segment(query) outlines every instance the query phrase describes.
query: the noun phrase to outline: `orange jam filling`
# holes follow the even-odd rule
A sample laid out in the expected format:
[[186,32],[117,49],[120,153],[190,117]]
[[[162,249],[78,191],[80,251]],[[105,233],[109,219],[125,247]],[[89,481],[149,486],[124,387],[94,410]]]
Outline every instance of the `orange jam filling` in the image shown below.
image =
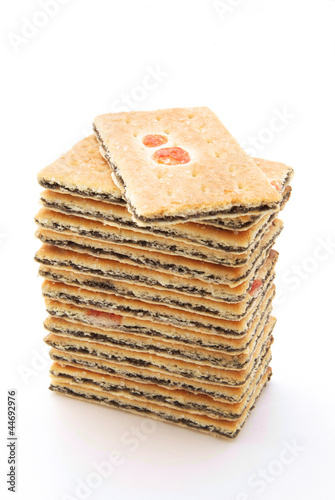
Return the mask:
[[276,190],[280,192],[281,190],[281,184],[277,181],[272,181],[271,184]]
[[156,151],[152,156],[153,159],[160,164],[171,165],[175,165],[188,163],[191,159],[189,153],[183,149],[179,147],[172,147],[170,148],[162,148]]
[[157,134],[152,134],[154,135],[146,135],[143,139],[142,141],[145,146],[150,147],[157,147],[167,143],[168,142],[168,138],[165,136]]
[[118,324],[121,324],[122,322],[122,316],[111,313],[107,313],[107,312],[90,309],[89,309],[87,313],[88,315],[96,317],[102,317],[106,319],[109,319],[113,321]]
[[260,280],[255,280],[252,285],[249,291],[249,294],[254,297],[259,293],[261,288],[263,284],[264,283]]

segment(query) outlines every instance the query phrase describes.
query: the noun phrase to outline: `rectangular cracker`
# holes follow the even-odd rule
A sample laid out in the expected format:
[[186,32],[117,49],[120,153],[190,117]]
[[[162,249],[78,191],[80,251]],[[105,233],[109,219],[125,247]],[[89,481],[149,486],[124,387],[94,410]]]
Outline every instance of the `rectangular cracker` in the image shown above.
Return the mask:
[[118,296],[142,301],[154,304],[163,304],[168,307],[195,312],[215,317],[222,317],[228,319],[239,319],[246,315],[256,297],[260,292],[262,287],[266,288],[268,281],[273,275],[273,270],[275,262],[268,258],[258,273],[252,289],[246,295],[245,299],[239,302],[230,302],[214,300],[189,296],[175,292],[159,290],[139,285],[131,285],[127,283],[122,283],[112,280],[108,280],[78,273],[66,271],[54,267],[40,266],[39,271],[39,275],[50,281],[61,282],[73,286],[78,286],[87,290],[108,293],[112,293]]
[[188,428],[209,434],[216,437],[234,438],[237,436],[254,406],[257,399],[270,378],[272,373],[269,367],[254,392],[240,418],[233,420],[216,419],[203,415],[199,415],[192,413],[149,402],[139,401],[135,399],[115,394],[111,395],[108,391],[100,391],[89,388],[83,384],[71,384],[63,382],[59,382],[53,379],[49,389],[66,396],[76,398],[84,401],[88,401],[110,407],[121,409],[135,414],[149,416],[154,419],[169,423],[173,423]]
[[[256,251],[252,252],[249,260],[242,266],[235,267],[216,264],[181,256],[164,254],[159,252],[112,243],[75,234],[75,226],[60,226],[56,224],[50,224],[55,229],[38,228],[35,235],[44,243],[71,250],[80,253],[124,263],[156,270],[167,273],[217,284],[227,284],[232,287],[237,286],[249,278],[264,261],[266,257],[266,252],[270,250],[283,228],[283,223],[276,219],[262,239]],[[42,219],[37,219],[38,223],[43,226],[47,225]],[[89,233],[91,237],[97,233]]]
[[83,354],[94,359],[105,359],[123,365],[146,368],[150,370],[158,370],[162,372],[180,376],[191,380],[204,381],[226,386],[242,386],[246,384],[253,371],[265,352],[274,340],[270,333],[268,325],[263,332],[261,340],[258,343],[245,367],[240,370],[212,366],[174,358],[146,352],[142,352],[90,341],[61,336],[50,333],[44,338],[46,344],[60,351],[68,352],[76,354]]
[[146,234],[131,230],[116,227],[104,224],[100,222],[75,216],[68,215],[48,209],[42,208],[36,216],[35,219],[38,225],[46,229],[64,233],[65,234],[73,234],[91,239],[111,242],[121,246],[125,245],[129,247],[141,250],[144,248],[150,251],[159,252],[165,254],[184,257],[229,266],[241,266],[247,263],[253,252],[262,245],[263,240],[276,222],[275,221],[265,227],[261,232],[259,239],[256,240],[247,251],[240,253],[235,253],[206,247],[202,245],[195,245],[190,242],[181,241],[151,234]]
[[263,363],[259,366],[253,381],[242,400],[238,403],[217,401],[210,397],[203,395],[180,389],[174,389],[127,379],[113,375],[105,374],[68,365],[62,365],[54,362],[50,368],[51,382],[82,385],[92,389],[106,391],[110,394],[121,395],[146,402],[151,402],[201,415],[206,415],[213,418],[221,418],[229,420],[236,420],[241,417],[249,401],[261,380],[267,368]]
[[[113,203],[124,204],[121,192],[112,180],[108,164],[102,157],[99,151],[99,147],[94,134],[81,140],[68,152],[55,162],[41,170],[38,175],[38,182],[44,187],[58,192],[62,192],[92,199],[105,201]],[[281,163],[255,158],[254,160],[257,165],[265,174],[271,182],[280,187],[280,192],[287,186],[292,175],[293,170]],[[261,215],[243,215],[221,216],[216,219],[211,219],[207,222],[229,230],[241,230],[249,228],[258,221]]]
[[206,395],[217,401],[233,404],[243,401],[247,392],[254,384],[257,371],[262,366],[265,370],[273,358],[269,347],[260,356],[246,384],[241,386],[226,386],[206,381],[201,381],[186,379],[184,377],[165,372],[161,370],[128,365],[123,365],[110,360],[95,358],[89,355],[67,352],[52,348],[51,347],[50,354],[51,359],[61,365],[73,366],[82,370],[88,369],[98,373],[115,375],[122,378],[144,384],[152,384],[172,390],[177,389],[185,390],[197,395]]
[[[99,116],[94,120],[94,129],[105,158],[111,167],[114,181],[122,191],[131,212],[139,223],[162,222],[171,222],[216,216],[220,214],[243,213],[255,210],[260,211],[277,208],[280,198],[279,194],[256,164],[243,150],[212,111],[204,108],[179,108],[147,112],[134,112],[107,114]],[[168,141],[165,147],[180,147],[187,151],[191,159],[188,163],[175,165],[163,165],[156,162],[152,156],[156,149],[146,147],[141,140],[149,134],[161,134],[167,137]]]
[[68,337],[76,339],[83,339],[94,342],[103,343],[113,346],[167,356],[174,356],[182,360],[188,359],[196,363],[204,363],[210,366],[223,366],[227,368],[236,370],[243,369],[248,362],[266,326],[271,329],[271,334],[277,320],[270,315],[271,311],[268,307],[255,321],[247,341],[239,350],[236,345],[236,339],[225,339],[226,344],[220,345],[220,337],[217,345],[212,349],[207,346],[189,344],[182,341],[177,341],[166,337],[157,339],[153,336],[137,333],[127,333],[117,330],[109,330],[69,321],[62,318],[51,316],[47,317],[44,323],[44,327],[49,332],[59,336]]
[[228,285],[214,284],[208,284],[200,280],[178,277],[143,267],[134,266],[111,260],[96,258],[90,255],[81,254],[51,245],[43,245],[35,255],[35,260],[41,264],[41,275],[49,279],[53,279],[51,271],[55,270],[65,272],[73,276],[74,281],[78,279],[78,275],[85,275],[85,280],[80,281],[83,288],[90,288],[87,277],[93,280],[95,288],[101,291],[133,290],[135,294],[139,286],[138,298],[147,296],[148,288],[164,299],[166,291],[172,291],[180,297],[179,302],[201,299],[215,301],[222,301],[232,303],[240,302],[246,299],[254,281],[258,280],[263,268],[274,267],[278,258],[278,252],[272,249],[267,254],[266,260],[260,259],[254,267],[254,272],[241,284],[233,288]]
[[[40,270],[40,275],[44,275],[47,282],[51,282],[62,283],[69,286],[86,290],[90,294],[86,297],[94,297],[92,293],[97,292],[97,299],[101,301],[116,303],[121,307],[127,306],[127,309],[134,311],[136,316],[145,317],[159,314],[168,316],[176,311],[187,311],[186,316],[182,316],[181,320],[189,318],[189,314],[194,313],[212,317],[238,321],[244,318],[252,308],[263,288],[264,292],[273,280],[275,275],[272,263],[267,259],[259,274],[258,280],[253,288],[243,301],[231,303],[222,301],[214,301],[207,299],[198,300],[194,299],[186,303],[185,296],[174,292],[158,292],[147,287],[141,287],[134,285],[131,291],[131,286],[109,290],[92,286],[86,286],[90,284],[90,277],[81,275],[77,273],[68,273],[49,268],[46,270]],[[101,293],[105,295],[98,295]]]
[[[182,242],[191,243],[201,248],[206,247],[231,253],[243,253],[253,249],[275,217],[276,212],[270,211],[265,213],[256,224],[246,230],[236,232],[215,227],[209,225],[192,222],[166,225],[158,224],[142,227],[137,225],[133,220],[127,208],[123,206],[89,199],[49,190],[44,190],[41,195],[42,204],[48,209],[65,214],[94,220],[118,228],[122,228],[138,232],[140,238],[145,238],[145,234],[153,234]],[[148,240],[149,247],[152,238]],[[128,233],[124,233],[126,238]]]
[[248,347],[259,323],[262,319],[264,315],[268,316],[272,309],[271,303],[274,296],[274,290],[272,286],[260,304],[257,312],[247,331],[244,335],[237,336],[225,335],[208,332],[205,334],[192,329],[183,328],[162,323],[155,323],[151,321],[128,317],[105,313],[97,314],[90,309],[63,302],[47,299],[45,299],[47,311],[53,317],[64,319],[70,322],[77,323],[108,331],[118,331],[126,333],[131,333],[159,339],[171,339],[192,346],[197,346],[237,354],[245,351]]
[[72,323],[60,318],[49,317],[45,320],[44,325],[49,332],[59,336],[96,342],[131,350],[131,351],[146,352],[183,360],[188,360],[199,364],[203,363],[209,366],[219,366],[236,370],[244,369],[250,360],[253,353],[261,339],[265,327],[267,324],[271,334],[276,322],[275,318],[264,315],[259,322],[251,339],[245,351],[239,354],[237,354],[195,346],[190,346],[181,342],[177,342],[169,339],[157,339],[136,334],[129,334],[118,331],[107,331],[97,328],[91,327],[77,323]]
[[[262,289],[249,308],[246,315],[242,315],[242,319],[228,319],[215,317],[193,312],[185,311],[167,306],[147,303],[137,300],[133,300],[102,292],[95,292],[61,283],[45,280],[42,285],[42,293],[45,298],[92,309],[92,315],[100,316],[104,316],[112,313],[113,320],[118,317],[117,321],[123,324],[124,318],[149,319],[156,323],[161,323],[194,329],[196,331],[206,333],[216,333],[225,335],[238,336],[245,335],[249,326],[252,322],[253,318],[257,311],[259,305],[267,291],[272,285],[273,280],[270,276],[267,286]],[[231,307],[235,306],[227,304]]]

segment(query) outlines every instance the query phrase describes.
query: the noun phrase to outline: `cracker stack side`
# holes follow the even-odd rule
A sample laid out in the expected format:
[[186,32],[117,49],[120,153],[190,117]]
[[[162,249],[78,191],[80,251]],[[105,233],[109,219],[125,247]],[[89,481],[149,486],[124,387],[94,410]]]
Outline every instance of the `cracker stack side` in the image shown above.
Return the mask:
[[[70,151],[39,173],[38,180],[44,190],[41,195],[42,207],[35,219],[38,226],[36,234],[43,244],[34,258],[39,264],[39,274],[44,278],[42,289],[48,315],[44,323],[47,334],[44,340],[51,348],[51,390],[60,394],[149,417],[220,437],[235,438],[240,431],[272,373],[270,366],[273,335],[276,320],[272,315],[272,303],[275,293],[274,276],[278,255],[273,246],[283,227],[278,215],[291,195],[292,169],[280,163],[257,159],[249,160],[277,193],[278,203],[261,210],[212,215],[195,213],[184,221],[156,220],[146,224],[134,218],[134,206],[129,210],[124,191],[111,177],[111,156],[106,159],[106,151],[99,150],[99,142],[93,134],[79,142]],[[153,144],[153,153],[163,148],[161,144]],[[173,133],[173,112],[169,133]]]

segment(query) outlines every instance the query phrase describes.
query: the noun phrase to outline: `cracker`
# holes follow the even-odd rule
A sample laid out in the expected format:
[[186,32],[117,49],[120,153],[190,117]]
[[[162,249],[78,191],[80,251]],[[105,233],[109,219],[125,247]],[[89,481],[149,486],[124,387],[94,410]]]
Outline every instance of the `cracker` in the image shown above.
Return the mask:
[[[123,192],[129,208],[138,222],[168,222],[216,216],[220,214],[243,213],[255,210],[262,211],[277,208],[280,200],[279,194],[256,164],[243,150],[212,111],[205,107],[201,108],[170,109],[148,112],[132,112],[101,115],[94,120],[94,130],[113,173],[113,180]],[[156,149],[146,147],[141,140],[149,134],[161,134],[167,137],[168,141],[165,147],[180,147],[187,151],[191,159],[188,163],[173,165],[162,165],[153,160],[153,153]]]
[[39,275],[45,278],[49,281],[61,282],[73,286],[78,286],[93,291],[108,293],[112,293],[118,296],[155,304],[163,304],[167,306],[179,309],[196,312],[215,317],[222,317],[230,319],[242,318],[251,307],[262,287],[266,287],[269,279],[272,279],[273,269],[275,262],[268,258],[258,273],[251,290],[246,294],[245,299],[239,302],[230,302],[194,297],[166,290],[159,290],[135,284],[131,285],[127,283],[123,283],[112,280],[108,280],[78,273],[66,271],[54,267],[40,266],[39,271]]
[[50,165],[42,169],[38,174],[38,182],[44,187],[48,189],[54,189],[62,192],[75,194],[76,196],[91,197],[97,199],[116,203],[116,202],[124,204],[121,193],[111,178],[110,174],[107,170],[105,160],[101,157],[95,136],[92,135],[80,141],[65,154]]
[[[134,300],[102,292],[95,292],[77,287],[63,284],[63,283],[45,280],[42,285],[42,293],[45,298],[76,305],[92,309],[91,315],[107,317],[112,313],[113,322],[116,315],[118,322],[123,323],[125,317],[130,317],[138,319],[149,319],[154,322],[189,328],[199,332],[208,333],[208,332],[234,336],[246,335],[248,327],[251,323],[260,303],[268,289],[272,285],[273,279],[273,274],[266,285],[260,292],[252,303],[246,314],[242,314],[242,318],[231,318],[232,314],[227,312],[226,316],[230,315],[230,319],[215,317],[193,312],[185,311],[167,306],[142,302],[138,300]],[[227,306],[234,307],[228,304]]]
[[54,362],[51,367],[50,371],[51,377],[51,384],[56,383],[61,383],[81,385],[96,390],[106,391],[110,394],[119,395],[146,402],[151,402],[201,415],[206,415],[213,418],[221,418],[229,420],[236,420],[241,417],[246,407],[263,376],[266,370],[263,362],[258,369],[254,379],[243,398],[239,403],[223,402],[217,401],[207,396],[180,389],[173,389],[123,378],[112,375],[86,370],[69,365],[62,365]]
[[[56,230],[39,228],[35,235],[44,243],[75,251],[80,253],[125,263],[156,270],[167,273],[217,284],[227,284],[233,287],[238,285],[249,278],[264,261],[266,257],[266,253],[273,245],[283,228],[283,223],[276,219],[262,239],[256,251],[252,252],[251,256],[243,266],[225,266],[210,262],[205,262],[191,258],[165,254],[151,250],[136,248],[126,245],[121,245],[98,239],[93,239],[93,235],[99,236],[94,232],[88,234],[92,237],[79,236],[74,232],[78,229],[73,226],[60,227],[55,224],[50,225]],[[44,226],[44,220],[38,219],[38,223]],[[79,227],[79,233],[83,233]]]
[[[65,272],[73,276],[74,281],[78,278],[78,274],[94,279],[94,286],[101,291],[134,290],[134,294],[139,286],[138,295],[144,297],[148,288],[152,289],[152,293],[159,293],[164,299],[165,292],[170,290],[177,293],[181,302],[200,298],[233,303],[245,300],[250,289],[261,271],[262,266],[274,266],[278,258],[278,252],[271,250],[267,253],[267,262],[263,261],[263,257],[257,261],[252,274],[241,284],[233,288],[228,285],[210,284],[199,280],[180,277],[154,270],[122,263],[112,260],[96,258],[87,254],[82,254],[51,245],[42,245],[35,255],[35,260],[40,264],[45,276],[55,270]],[[81,281],[83,287],[89,288],[87,279]],[[183,294],[188,297],[183,299]],[[48,277],[52,279],[51,273]]]
[[143,227],[136,225],[126,207],[109,203],[78,197],[49,190],[44,190],[41,195],[41,201],[46,208],[62,213],[99,221],[114,227],[129,229],[140,233],[141,237],[146,234],[152,234],[162,236],[182,242],[190,242],[200,247],[206,247],[233,253],[242,253],[253,249],[276,215],[276,212],[266,212],[252,228],[242,231],[234,232],[199,223],[183,223],[166,225],[158,224]]
[[124,410],[135,414],[149,416],[154,419],[207,433],[213,436],[218,437],[235,438],[240,431],[254,406],[257,399],[265,386],[271,377],[271,369],[269,368],[262,378],[253,394],[240,418],[234,421],[221,419],[217,419],[203,415],[199,415],[192,413],[149,402],[140,401],[116,394],[112,394],[107,391],[101,391],[92,389],[85,385],[73,384],[62,382],[53,379],[50,387],[51,390],[70,397],[99,404],[106,406]]
[[254,383],[257,371],[261,365],[265,370],[272,358],[271,351],[268,347],[260,357],[246,384],[242,386],[225,386],[206,381],[201,381],[186,379],[182,376],[176,375],[155,369],[149,369],[141,367],[128,365],[122,365],[110,360],[96,358],[82,354],[61,351],[51,347],[50,354],[51,359],[62,365],[77,367],[82,370],[88,369],[97,373],[114,375],[143,384],[152,384],[172,390],[176,389],[180,389],[197,394],[209,396],[213,399],[231,404],[240,402],[244,399],[247,392]]
[[265,328],[261,339],[244,369],[238,370],[227,368],[217,367],[168,357],[156,354],[146,353],[114,346],[109,346],[105,344],[66,337],[50,333],[44,339],[47,345],[61,351],[77,354],[83,354],[94,359],[105,359],[123,365],[146,368],[150,370],[157,370],[167,373],[181,376],[186,379],[210,382],[227,386],[242,386],[246,384],[253,371],[263,355],[273,341],[273,337],[269,333],[268,328]]
[[259,214],[241,215],[225,215],[219,216],[215,218],[209,219],[199,219],[198,223],[210,224],[211,226],[221,228],[227,230],[237,231],[244,230],[248,229],[258,222],[263,216],[265,212]]
[[[100,200],[124,205],[121,192],[112,180],[110,173],[110,168],[99,152],[99,146],[93,134],[81,140],[67,153],[58,160],[39,172],[38,181],[44,187],[62,193],[67,193],[95,200]],[[242,215],[222,216],[217,219],[210,219],[209,223],[230,230],[241,230],[249,228],[260,219],[261,215]],[[259,159],[254,159],[258,166],[269,178],[270,182],[274,182],[283,187],[290,181],[288,167],[277,162]],[[283,171],[286,167],[286,181]]]
[[247,331],[244,335],[237,336],[219,334],[207,331],[206,334],[199,332],[194,329],[188,329],[162,323],[157,323],[147,320],[123,316],[122,321],[120,316],[113,314],[97,314],[91,309],[76,306],[72,304],[61,302],[55,300],[45,299],[47,311],[51,316],[64,319],[70,322],[77,323],[108,331],[120,331],[126,333],[136,334],[159,339],[171,339],[192,346],[199,346],[231,353],[238,354],[245,351],[248,347],[259,323],[264,316],[268,316],[272,309],[271,302],[274,296],[274,290],[272,286],[260,304],[257,311]]
[[267,234],[272,226],[267,223],[260,230],[260,236],[249,246],[248,250],[239,253],[211,248],[189,242],[176,240],[172,238],[150,234],[141,233],[135,230],[131,230],[104,224],[100,222],[84,218],[61,213],[43,207],[36,216],[35,220],[42,228],[64,233],[75,233],[81,236],[106,241],[141,249],[145,248],[151,251],[156,251],[171,255],[176,255],[197,260],[202,260],[229,266],[242,266],[249,260],[252,252],[262,244],[264,233]]
[[158,339],[132,333],[131,335],[118,331],[107,331],[97,328],[91,327],[77,323],[72,323],[60,318],[48,317],[44,323],[45,328],[51,333],[59,336],[86,340],[137,351],[141,351],[184,360],[189,360],[194,362],[211,366],[220,366],[231,369],[238,370],[245,368],[262,336],[263,330],[267,324],[272,333],[275,323],[275,318],[263,315],[258,324],[248,346],[245,351],[239,354],[216,350],[211,350],[207,348],[191,346],[184,343],[169,339]]

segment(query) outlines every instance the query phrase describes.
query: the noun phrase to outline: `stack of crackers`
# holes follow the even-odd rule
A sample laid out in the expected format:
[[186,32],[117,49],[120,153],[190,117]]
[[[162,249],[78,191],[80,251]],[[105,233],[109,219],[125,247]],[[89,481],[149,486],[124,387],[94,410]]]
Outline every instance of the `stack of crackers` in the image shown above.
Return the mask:
[[44,324],[48,333],[44,341],[51,347],[51,390],[64,395],[116,408],[223,437],[234,438],[239,432],[271,375],[270,361],[275,319],[272,315],[272,301],[275,294],[274,277],[278,253],[272,248],[283,226],[277,215],[290,197],[292,169],[281,163],[249,157],[225,128],[214,113],[206,107],[101,115],[94,122],[94,134],[80,141],[67,153],[39,173],[38,181],[45,188],[41,196],[42,207],[36,216],[37,234],[43,245],[36,254],[48,316]]

